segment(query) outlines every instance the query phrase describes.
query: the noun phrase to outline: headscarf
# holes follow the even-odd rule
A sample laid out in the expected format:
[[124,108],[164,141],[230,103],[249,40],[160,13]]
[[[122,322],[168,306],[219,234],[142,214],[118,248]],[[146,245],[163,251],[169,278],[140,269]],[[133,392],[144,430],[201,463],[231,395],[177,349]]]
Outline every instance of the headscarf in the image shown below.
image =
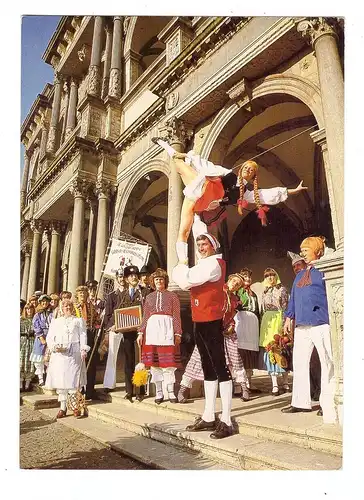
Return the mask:
[[299,248],[306,247],[312,249],[315,254],[316,255],[317,255],[319,259],[324,254],[325,248],[325,238],[322,236],[312,236],[304,239],[301,244]]
[[220,244],[216,237],[209,233],[201,233],[196,239],[196,241],[200,238],[202,237],[207,238],[210,242],[212,246],[216,253],[217,250],[220,246]]
[[[276,270],[272,268],[266,268],[264,272],[264,276],[267,272],[271,273],[275,273],[276,275],[276,283],[274,286],[280,285],[281,283],[280,277],[279,276]],[[271,286],[268,282],[267,278],[264,278],[263,285],[264,285],[264,289],[265,291],[272,287]]]
[[[324,255],[325,247],[325,237],[321,236],[313,237],[308,237],[303,240],[300,246],[300,248],[304,247],[308,247],[314,252],[318,259]],[[304,273],[300,279],[297,283],[296,286],[300,288],[311,285],[312,283],[311,277],[310,270],[312,266],[309,263]]]

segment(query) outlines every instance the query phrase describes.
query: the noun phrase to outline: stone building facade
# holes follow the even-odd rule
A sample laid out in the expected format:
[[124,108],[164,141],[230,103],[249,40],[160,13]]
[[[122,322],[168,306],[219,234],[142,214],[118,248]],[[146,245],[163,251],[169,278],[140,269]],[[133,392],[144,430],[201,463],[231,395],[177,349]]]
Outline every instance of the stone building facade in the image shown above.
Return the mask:
[[[26,300],[37,288],[49,293],[64,289],[75,290],[76,286],[92,278],[99,279],[110,233],[122,231],[152,244],[150,266],[167,268],[169,275],[177,260],[175,246],[183,197],[181,180],[160,147],[150,141],[153,136],[165,137],[179,152],[193,149],[202,156],[230,168],[258,154],[260,187],[283,185],[294,188],[302,178],[309,191],[269,210],[269,227],[262,228],[253,210],[241,218],[234,207],[228,207],[228,218],[217,231],[230,272],[251,266],[256,281],[261,281],[264,267],[271,266],[277,269],[283,282],[290,287],[293,277],[286,250],[298,251],[301,238],[314,233],[324,234],[335,252],[318,263],[327,281],[337,384],[336,400],[340,422],[342,403],[343,288],[343,162],[344,144],[343,21],[336,18],[226,17],[183,17],[63,16],[43,56],[44,62],[54,67],[54,81],[39,94],[22,126],[21,139],[25,147],[24,169],[21,190],[21,296]],[[180,292],[184,305],[189,297]]]

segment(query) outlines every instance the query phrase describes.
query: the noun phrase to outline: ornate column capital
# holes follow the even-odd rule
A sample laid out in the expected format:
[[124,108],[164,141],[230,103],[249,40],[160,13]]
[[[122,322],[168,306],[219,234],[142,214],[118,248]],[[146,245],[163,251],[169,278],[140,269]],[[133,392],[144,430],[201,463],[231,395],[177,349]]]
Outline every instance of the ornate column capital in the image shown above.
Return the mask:
[[66,222],[63,221],[53,220],[51,221],[50,222],[49,227],[51,231],[51,234],[56,234],[60,235],[65,231],[66,227]]
[[89,180],[79,177],[75,178],[75,180],[74,178],[69,187],[71,193],[74,197],[75,198],[87,198],[87,196],[89,192],[91,184]]
[[24,242],[21,247],[21,253],[23,253],[26,257],[26,255],[30,256],[31,255],[31,251],[32,245],[28,242]]
[[181,120],[174,116],[166,121],[164,126],[160,130],[160,134],[161,138],[167,141],[170,145],[176,144],[180,144],[185,151],[187,144],[191,139],[193,135],[193,128]]
[[124,19],[123,25],[123,29],[124,35],[126,35],[131,19],[132,16],[125,16]]
[[60,72],[56,71],[55,70],[54,77],[54,83],[55,85],[58,84],[62,83],[64,78],[62,74]]
[[325,128],[321,128],[321,129],[315,131],[309,134],[314,143],[318,145],[321,149],[322,151],[326,151],[327,149],[327,143],[326,132]]
[[33,232],[33,233],[37,233],[42,234],[43,232],[47,227],[46,223],[43,220],[39,219],[32,219],[30,222],[30,227]]
[[94,191],[98,199],[103,198],[105,198],[110,199],[110,198],[114,193],[116,188],[115,187],[110,181],[102,179],[97,181],[95,187]]
[[297,26],[297,31],[302,34],[313,47],[318,39],[324,35],[328,35],[338,37],[337,30],[337,22],[335,18],[318,17],[316,18],[310,18],[300,21]]

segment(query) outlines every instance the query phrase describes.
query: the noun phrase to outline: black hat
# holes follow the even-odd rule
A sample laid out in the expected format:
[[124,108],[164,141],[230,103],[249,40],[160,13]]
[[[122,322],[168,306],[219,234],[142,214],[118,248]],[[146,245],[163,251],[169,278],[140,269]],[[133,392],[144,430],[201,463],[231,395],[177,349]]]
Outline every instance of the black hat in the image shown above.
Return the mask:
[[148,265],[143,265],[141,269],[140,270],[140,275],[143,275],[150,274],[150,272],[147,266]]
[[126,266],[124,270],[124,277],[126,278],[132,274],[137,274],[139,278],[140,275],[139,270],[137,266]]
[[94,280],[89,280],[86,282],[86,286],[89,288],[96,288],[98,284],[98,281]]

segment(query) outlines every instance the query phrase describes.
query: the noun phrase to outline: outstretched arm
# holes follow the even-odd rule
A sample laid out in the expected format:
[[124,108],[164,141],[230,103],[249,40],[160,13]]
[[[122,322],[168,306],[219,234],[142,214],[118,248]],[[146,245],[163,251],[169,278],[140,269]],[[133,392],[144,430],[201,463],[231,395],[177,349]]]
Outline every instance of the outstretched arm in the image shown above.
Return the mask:
[[297,194],[300,192],[308,189],[307,187],[303,186],[303,181],[301,181],[297,187],[293,189],[287,189],[288,195]]

